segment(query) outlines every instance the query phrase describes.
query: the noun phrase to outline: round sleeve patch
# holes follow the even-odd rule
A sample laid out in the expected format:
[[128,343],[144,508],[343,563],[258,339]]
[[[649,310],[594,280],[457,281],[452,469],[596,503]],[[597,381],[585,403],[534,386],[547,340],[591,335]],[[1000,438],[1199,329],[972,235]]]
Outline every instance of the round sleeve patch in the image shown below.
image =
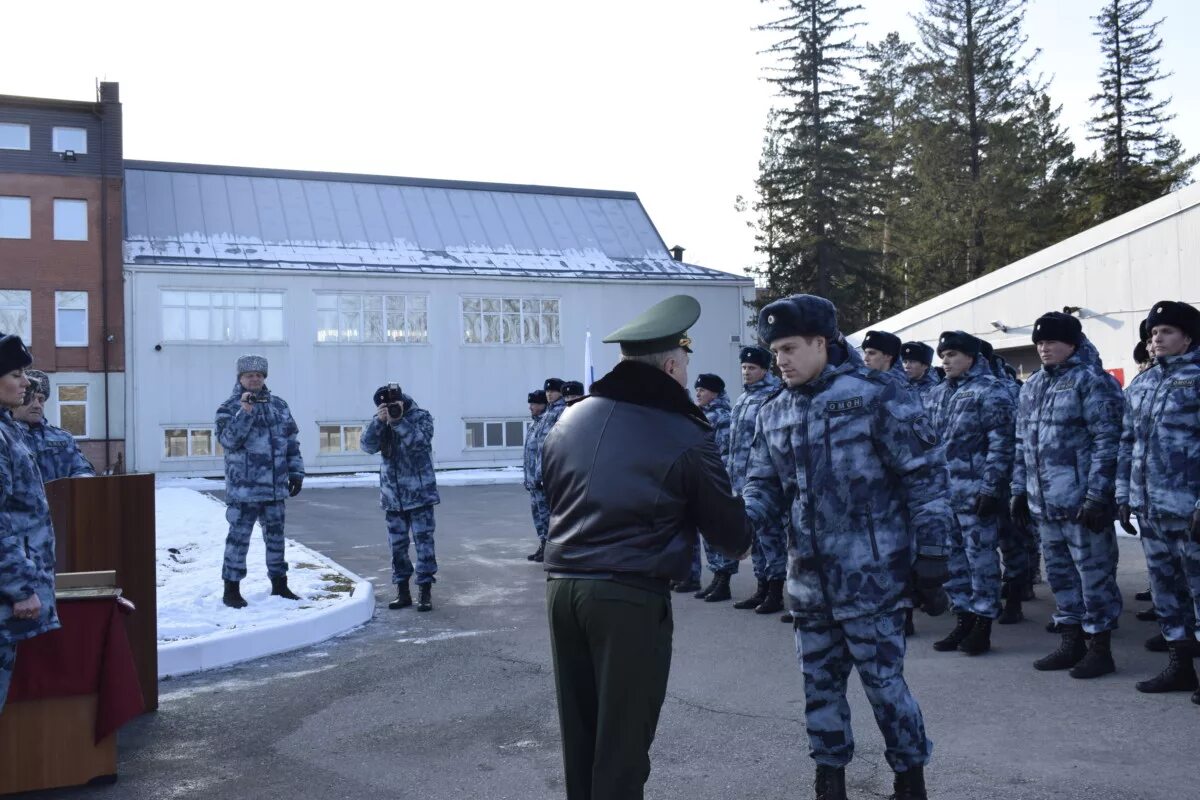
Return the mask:
[[927,416],[922,415],[913,419],[912,424],[912,429],[915,436],[924,444],[928,446],[935,446],[938,442],[938,437],[931,424]]

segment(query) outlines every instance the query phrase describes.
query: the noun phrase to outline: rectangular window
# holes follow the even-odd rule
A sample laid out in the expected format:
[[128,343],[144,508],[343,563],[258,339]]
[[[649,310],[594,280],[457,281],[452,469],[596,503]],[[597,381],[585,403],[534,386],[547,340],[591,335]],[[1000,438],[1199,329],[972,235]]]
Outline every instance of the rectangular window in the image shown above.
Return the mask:
[[78,438],[84,438],[88,436],[88,386],[84,384],[61,384],[56,387],[59,419],[59,426]]
[[53,206],[54,239],[61,241],[88,241],[87,201],[71,199],[54,199]]
[[30,150],[30,128],[28,124],[16,123],[0,123],[0,149],[17,150]]
[[519,448],[523,446],[525,433],[527,428],[525,419],[486,419],[484,420],[465,420],[465,449],[486,449]]
[[59,153],[71,151],[77,154],[87,154],[87,132],[85,128],[67,127],[54,127],[52,131],[52,150]]
[[177,427],[164,430],[164,444],[163,457],[168,459],[183,458],[211,458],[223,456],[224,452],[211,427]]
[[471,297],[463,296],[462,301],[462,338],[464,344],[491,344],[560,345],[559,318],[559,300],[555,298],[511,297]]
[[56,307],[56,345],[60,347],[71,347],[88,346],[88,297],[87,292],[60,291],[55,293]]
[[359,446],[363,428],[362,424],[345,425],[333,423],[319,425],[319,453],[324,454],[334,454],[357,453],[361,452]]
[[221,342],[279,342],[283,340],[283,292],[163,290],[161,297],[163,337],[164,341]]
[[427,295],[340,293],[316,293],[317,314],[316,341],[320,343],[392,343],[423,344],[428,342]]
[[17,239],[31,239],[31,205],[29,197],[7,196],[0,196],[0,238]]
[[0,289],[0,331],[18,334],[27,346],[31,344],[31,292],[26,290],[8,290]]

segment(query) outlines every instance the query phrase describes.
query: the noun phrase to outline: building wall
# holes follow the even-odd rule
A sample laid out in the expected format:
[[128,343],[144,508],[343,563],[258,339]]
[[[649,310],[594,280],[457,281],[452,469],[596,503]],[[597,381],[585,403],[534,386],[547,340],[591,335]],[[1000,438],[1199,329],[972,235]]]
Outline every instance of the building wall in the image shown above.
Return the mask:
[[[375,468],[379,460],[359,453],[320,455],[317,448],[318,423],[363,424],[373,414],[372,394],[381,383],[396,382],[435,418],[434,456],[439,466],[476,466],[520,463],[522,448],[467,449],[464,420],[525,420],[528,416],[526,394],[551,376],[582,380],[586,334],[591,330],[593,361],[598,378],[618,360],[618,348],[599,340],[645,308],[673,294],[688,293],[700,300],[704,311],[695,329],[690,373],[713,372],[722,375],[732,388],[738,385],[738,348],[750,335],[744,303],[754,295],[748,283],[570,281],[308,273],[288,274],[225,270],[172,270],[126,265],[126,286],[129,315],[128,374],[131,388],[129,439],[131,467],[144,471],[214,474],[222,470],[222,458],[163,458],[165,429],[212,427],[216,407],[231,395],[235,382],[235,361],[242,353],[257,352],[269,358],[268,387],[288,402],[299,424],[302,450],[309,472],[332,472]],[[275,344],[177,343],[163,341],[161,291],[188,288],[284,291],[284,342]],[[428,298],[429,344],[329,344],[316,342],[316,292],[337,291],[425,294]],[[474,295],[556,297],[560,299],[560,345],[463,345],[461,296]]]

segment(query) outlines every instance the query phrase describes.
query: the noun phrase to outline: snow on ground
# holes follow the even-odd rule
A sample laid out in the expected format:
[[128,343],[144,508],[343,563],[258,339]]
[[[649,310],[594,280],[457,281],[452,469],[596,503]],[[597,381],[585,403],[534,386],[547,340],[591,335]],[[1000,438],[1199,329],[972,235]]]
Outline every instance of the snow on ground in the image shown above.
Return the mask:
[[[519,467],[440,470],[435,474],[439,486],[457,486],[511,484],[523,483],[523,469]],[[323,488],[341,488],[365,486],[378,486],[379,472],[361,472],[352,474],[306,476],[303,486],[304,490]],[[223,478],[208,478],[182,477],[159,474],[156,478],[156,488],[184,488],[200,491],[224,491],[225,485]]]
[[355,579],[344,574],[340,567],[322,555],[290,539],[286,543],[289,587],[303,599],[294,602],[270,595],[270,583],[265,571],[265,550],[260,527],[256,525],[247,558],[249,575],[241,584],[241,591],[250,606],[239,610],[228,608],[222,603],[223,583],[220,576],[228,527],[223,504],[192,488],[161,487],[156,489],[156,537],[158,637],[160,643],[214,636],[248,628],[270,626],[301,619],[315,610],[329,607],[349,599]]

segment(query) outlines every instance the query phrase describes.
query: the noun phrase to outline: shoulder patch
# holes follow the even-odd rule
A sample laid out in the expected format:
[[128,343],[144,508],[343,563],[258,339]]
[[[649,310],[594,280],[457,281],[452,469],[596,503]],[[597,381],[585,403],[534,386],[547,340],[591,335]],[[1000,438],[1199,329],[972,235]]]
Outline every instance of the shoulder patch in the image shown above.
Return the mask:
[[921,415],[913,419],[911,425],[914,435],[925,445],[931,447],[935,446],[938,442],[938,437],[931,424],[927,416]]
[[1174,389],[1177,388],[1188,388],[1196,385],[1197,379],[1195,378],[1191,378],[1187,379],[1176,379],[1171,381],[1168,388]]
[[836,414],[848,412],[863,407],[864,404],[862,396],[840,400],[831,400],[826,403],[826,413],[831,414]]

